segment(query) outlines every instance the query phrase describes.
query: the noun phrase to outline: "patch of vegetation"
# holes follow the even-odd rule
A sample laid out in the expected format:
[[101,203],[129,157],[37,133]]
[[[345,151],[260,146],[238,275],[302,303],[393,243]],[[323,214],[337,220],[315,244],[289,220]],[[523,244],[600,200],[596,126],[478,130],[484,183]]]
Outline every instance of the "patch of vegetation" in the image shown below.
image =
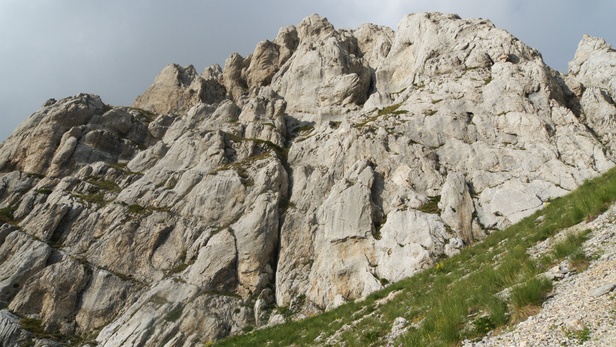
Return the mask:
[[482,316],[473,321],[473,323],[474,329],[477,334],[484,334],[495,329],[496,325],[495,324],[490,316]]
[[165,189],[169,190],[174,189],[178,182],[178,179],[174,177],[170,177],[166,182],[165,185]]
[[137,111],[138,111],[138,116],[134,117],[136,118],[140,121],[144,123],[148,124],[155,120],[158,116],[158,115],[150,111],[145,110],[140,108],[130,108]]
[[341,124],[341,122],[339,121],[330,121],[329,123],[329,127],[332,129],[338,129]]
[[381,222],[375,222],[373,228],[373,236],[376,240],[380,240],[382,238],[381,231],[382,227],[386,224],[387,220],[387,215],[383,215],[383,218],[379,221]]
[[539,276],[531,279],[521,285],[515,286],[512,290],[510,300],[514,311],[513,313],[517,321],[521,321],[525,319],[530,307],[540,307],[547,295],[552,289],[552,281],[543,276]]
[[86,182],[91,185],[88,189],[86,193],[71,193],[72,196],[84,201],[91,205],[94,204],[101,206],[105,206],[109,201],[105,200],[105,195],[110,192],[115,193],[119,192],[121,189],[117,184],[111,181],[104,180],[96,177],[90,177]]
[[399,95],[403,93],[408,89],[406,87],[396,92],[393,92],[390,94],[395,95]]
[[296,207],[295,203],[291,202],[290,199],[286,198],[282,199],[281,200],[278,207],[282,212],[283,213],[287,211],[289,209],[295,209]]
[[563,240],[559,242],[554,245],[552,253],[555,258],[560,259],[575,256],[579,253],[583,252],[582,245],[589,237],[591,230],[587,229],[579,233],[569,233]]
[[365,121],[356,123],[353,126],[356,128],[360,129],[380,118],[386,116],[386,117],[404,114],[406,114],[409,112],[406,110],[399,110],[400,104],[394,104],[389,106],[388,106],[378,110],[376,114],[367,118]]
[[159,305],[161,305],[169,303],[170,302],[166,299],[156,294],[149,298],[147,302],[150,302]]
[[37,190],[36,189],[36,193],[44,195],[49,195],[54,191],[50,188],[42,188]]
[[583,244],[589,237],[590,231],[588,229],[578,233],[569,233],[565,238],[554,245],[553,249],[550,253],[545,255],[540,259],[541,263],[550,266],[555,264],[557,260],[568,259],[570,264],[576,271],[580,272],[586,270],[592,259],[583,251]]
[[15,224],[14,213],[17,209],[17,206],[11,206],[0,209],[0,223]]
[[43,327],[43,323],[40,319],[26,318],[21,318],[20,323],[22,328],[32,333],[36,338],[41,339],[49,339],[60,342],[61,341],[66,341],[67,337],[59,332],[55,331],[48,331]]
[[131,204],[133,205],[129,205],[128,208],[129,213],[138,214],[143,214],[146,212],[146,208],[140,205],[136,204]]
[[252,166],[256,162],[265,159],[273,155],[271,152],[275,152],[284,163],[286,161],[287,149],[282,148],[271,142],[258,139],[245,139],[245,140],[254,142],[261,145],[267,149],[260,153],[249,157],[242,160],[233,162],[222,166],[209,172],[210,175],[215,175],[220,172],[230,170],[236,171],[242,182],[246,187],[250,187],[254,185],[254,182],[248,173],[247,169]]
[[389,106],[388,106],[381,109],[377,112],[377,118],[382,116],[385,115],[394,115],[405,114],[409,112],[406,110],[399,110],[400,105],[402,104],[394,104]]
[[120,188],[115,182],[104,180],[97,178],[93,177],[86,181],[99,189],[100,190],[104,190],[112,192],[118,192],[121,190]]
[[105,194],[100,192],[96,192],[98,193],[82,194],[71,194],[72,196],[80,199],[88,203],[89,204],[95,204],[100,206],[104,206],[108,203],[107,202],[104,198]]
[[[500,328],[517,320],[537,313],[552,284],[541,275],[549,264],[534,259],[527,253],[527,249],[567,228],[582,222],[589,216],[603,213],[616,199],[616,169],[612,169],[602,176],[586,182],[567,196],[555,199],[544,209],[501,231],[495,231],[479,243],[464,249],[458,255],[442,260],[442,265],[426,270],[371,294],[363,300],[348,303],[330,311],[299,321],[291,322],[233,337],[217,342],[218,346],[255,346],[322,345],[324,341],[346,325],[348,329],[340,334],[340,343],[349,346],[366,346],[381,343],[397,317],[402,317],[416,325],[409,327],[408,333],[395,340],[393,345],[414,346],[457,346],[463,340],[477,338],[492,330]],[[557,244],[551,252],[552,261],[557,262],[575,255],[578,251],[562,250]],[[387,297],[394,291],[396,296],[386,303],[376,304],[377,300]],[[587,340],[589,333],[581,332],[580,337]],[[541,223],[535,222],[540,215],[543,219]],[[501,295],[509,290],[510,296]],[[319,336],[320,343],[314,340]]]
[[440,210],[438,207],[439,201],[440,203],[441,196],[433,196],[435,197],[430,197],[428,198],[428,202],[424,203],[418,210],[425,213],[436,214],[440,214]]
[[313,131],[314,129],[314,124],[304,124],[293,129],[293,133],[299,135],[305,135]]
[[128,162],[119,162],[117,163],[109,164],[109,167],[113,168],[117,170],[121,171],[126,175],[130,175],[143,176],[143,173],[139,172],[135,172],[130,170],[127,168]]
[[181,263],[176,266],[168,270],[168,274],[176,274],[181,272],[185,270],[185,269],[190,265],[185,263]]
[[438,111],[431,109],[427,109],[429,110],[425,110],[424,113],[427,116],[432,116],[436,114],[437,112]]
[[172,310],[166,315],[164,319],[169,322],[174,322],[181,318],[183,311],[183,307],[182,305],[178,305],[177,307]]
[[589,328],[587,327],[582,328],[584,329],[579,330],[575,330],[567,331],[566,335],[569,340],[574,340],[581,344],[584,342],[589,341],[591,337],[591,332]]

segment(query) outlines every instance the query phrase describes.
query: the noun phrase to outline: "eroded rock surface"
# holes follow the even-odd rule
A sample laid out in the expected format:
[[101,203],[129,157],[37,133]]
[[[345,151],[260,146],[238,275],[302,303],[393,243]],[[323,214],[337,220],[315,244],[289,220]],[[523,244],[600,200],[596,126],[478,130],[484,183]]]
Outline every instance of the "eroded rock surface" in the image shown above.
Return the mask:
[[363,296],[432,265],[438,257],[454,255],[461,248],[526,217],[548,202],[614,166],[615,53],[604,40],[584,36],[566,77],[545,65],[539,53],[488,21],[435,13],[405,15],[396,30],[367,24],[355,30],[340,30],[318,15],[307,17],[296,27],[282,28],[275,39],[260,42],[249,56],[231,55],[223,67],[212,65],[199,76],[193,67],[167,66],[156,78],[153,85],[129,107],[106,106],[99,96],[84,94],[49,102],[26,120],[0,148],[0,339],[4,344],[49,340],[50,333],[60,343],[94,340],[101,346],[189,346],[203,344],[255,326],[279,323],[288,317],[273,313],[274,306],[286,306],[291,318],[301,318]]

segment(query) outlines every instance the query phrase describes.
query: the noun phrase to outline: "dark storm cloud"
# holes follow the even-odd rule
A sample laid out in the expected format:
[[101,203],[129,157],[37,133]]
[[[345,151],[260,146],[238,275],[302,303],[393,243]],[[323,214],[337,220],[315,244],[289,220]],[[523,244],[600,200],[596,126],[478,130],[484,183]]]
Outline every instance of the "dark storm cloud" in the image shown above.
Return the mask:
[[464,17],[482,17],[511,32],[523,41],[541,51],[547,63],[565,73],[567,61],[571,60],[583,33],[604,37],[609,43],[616,44],[616,35],[612,17],[616,10],[616,0],[577,1],[569,0],[468,1],[462,0],[440,1],[353,1],[349,0],[333,1],[207,1],[185,0],[178,1],[112,0],[101,1],[37,0],[1,0],[0,9],[0,141],[5,139],[17,125],[49,98],[60,98],[83,92],[99,94],[105,102],[115,105],[128,105],[149,86],[158,72],[167,64],[176,63],[183,65],[193,64],[199,71],[213,63],[223,64],[226,57],[234,51],[246,56],[260,40],[275,38],[279,27],[298,24],[304,17],[316,12],[326,17],[338,28],[354,28],[366,21],[395,27],[401,16],[411,12],[436,11],[457,13]]

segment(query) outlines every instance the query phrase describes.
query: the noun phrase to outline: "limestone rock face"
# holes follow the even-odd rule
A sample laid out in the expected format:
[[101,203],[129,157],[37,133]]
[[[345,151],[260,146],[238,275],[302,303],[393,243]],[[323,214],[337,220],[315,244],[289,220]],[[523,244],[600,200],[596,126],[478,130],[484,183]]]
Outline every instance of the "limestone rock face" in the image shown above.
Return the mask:
[[441,217],[445,223],[452,228],[455,233],[467,243],[471,243],[474,238],[472,232],[474,206],[464,176],[460,173],[453,172],[448,174],[447,178],[442,189],[440,201],[438,205],[441,212]]
[[273,77],[272,86],[275,91],[287,100],[289,111],[306,113],[331,112],[340,113],[340,107],[359,105],[367,100],[371,81],[371,72],[367,62],[361,58],[357,42],[350,32],[338,31],[324,18],[314,15],[303,20],[297,28],[299,44],[295,52],[277,74]]
[[156,78],[152,86],[142,95],[135,100],[133,107],[143,109],[157,114],[178,113],[184,113],[194,106],[200,103],[216,103],[222,101],[225,95],[224,87],[214,79],[206,79],[200,76],[192,65],[187,67],[183,67],[173,64],[164,68]]
[[275,305],[287,307],[292,319],[304,317],[361,297],[433,265],[438,257],[455,255],[460,249],[541,209],[548,200],[563,195],[615,165],[615,51],[602,39],[583,37],[567,77],[545,65],[539,53],[488,21],[435,13],[405,15],[396,30],[369,24],[353,30],[338,29],[318,14],[305,18],[299,25],[282,28],[275,39],[259,42],[251,55],[232,54],[222,67],[213,64],[199,76],[192,66],[171,65],[163,69],[152,86],[129,107],[109,107],[98,96],[85,94],[47,102],[0,145],[0,344],[44,344],[42,330],[57,336],[91,338],[100,346],[200,346],[250,327],[280,323],[289,317],[273,312]]
[[599,139],[609,150],[611,156],[615,151],[613,134],[610,130],[616,118],[616,82],[614,78],[616,74],[616,67],[614,63],[616,56],[616,51],[603,39],[585,35],[579,44],[574,60],[569,63],[569,73],[566,81],[571,89],[579,98],[580,110],[587,119],[587,123],[600,138]]

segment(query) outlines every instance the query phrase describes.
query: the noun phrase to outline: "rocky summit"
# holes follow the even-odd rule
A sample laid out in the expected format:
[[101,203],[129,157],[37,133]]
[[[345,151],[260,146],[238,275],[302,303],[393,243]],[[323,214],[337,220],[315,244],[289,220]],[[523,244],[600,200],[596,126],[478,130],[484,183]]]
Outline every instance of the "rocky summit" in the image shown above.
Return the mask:
[[[455,255],[460,249],[520,220],[616,164],[616,52],[603,39],[584,36],[566,75],[547,67],[540,53],[486,20],[436,13],[405,15],[396,29],[368,24],[353,30],[338,29],[318,14],[305,18],[299,25],[282,28],[276,38],[258,43],[251,56],[230,55],[223,67],[213,65],[200,74],[191,66],[168,65],[130,108],[106,105],[99,96],[84,94],[44,103],[0,147],[0,345],[195,346],[258,327],[317,314],[375,291],[433,265],[440,258]],[[274,307],[286,307],[286,316]]]

